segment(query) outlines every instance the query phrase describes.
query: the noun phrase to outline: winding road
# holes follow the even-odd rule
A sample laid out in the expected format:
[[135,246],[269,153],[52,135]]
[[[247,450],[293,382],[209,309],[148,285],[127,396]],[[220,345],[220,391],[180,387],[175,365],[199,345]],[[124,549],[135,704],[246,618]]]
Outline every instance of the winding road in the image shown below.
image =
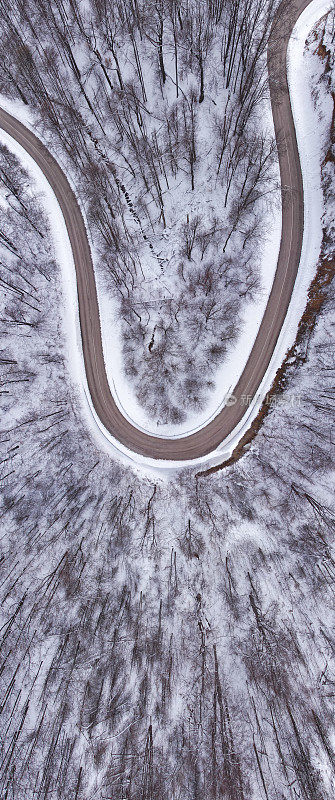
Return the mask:
[[84,221],[76,198],[62,169],[38,138],[14,117],[0,108],[0,126],[24,148],[40,167],[57,197],[66,225],[72,249],[76,273],[82,346],[88,387],[96,414],[111,436],[128,449],[151,459],[182,461],[198,459],[211,453],[232,433],[243,417],[246,409],[242,402],[242,396],[255,397],[268,367],[287,312],[299,265],[302,245],[304,218],[304,203],[302,177],[294,124],[290,102],[286,67],[287,47],[295,22],[312,0],[284,0],[279,7],[271,31],[268,49],[268,64],[272,111],[278,147],[281,179],[284,199],[282,207],[282,231],[280,249],[275,277],[264,315],[247,363],[233,392],[237,400],[235,405],[225,407],[203,428],[189,435],[175,439],[157,437],[139,430],[126,419],[114,401],[107,379],[103,353],[97,293],[92,259]]

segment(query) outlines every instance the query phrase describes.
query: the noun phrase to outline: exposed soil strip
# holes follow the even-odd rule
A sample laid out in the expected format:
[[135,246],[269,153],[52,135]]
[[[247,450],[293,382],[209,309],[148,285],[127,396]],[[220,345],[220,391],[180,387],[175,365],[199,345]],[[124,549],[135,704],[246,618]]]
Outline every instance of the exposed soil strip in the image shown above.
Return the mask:
[[[245,433],[229,458],[220,464],[203,471],[197,473],[195,478],[208,476],[224,469],[236,463],[240,458],[246,454],[248,447],[255,438],[271,408],[272,399],[281,395],[287,386],[289,379],[289,375],[297,364],[305,361],[308,356],[301,356],[299,352],[308,342],[316,323],[318,315],[327,296],[329,286],[334,278],[335,270],[335,259],[324,258],[320,261],[316,275],[310,286],[308,294],[308,300],[305,311],[299,323],[297,334],[294,344],[288,351],[282,365],[278,370],[270,390],[264,400],[257,416],[250,427]],[[291,364],[294,359],[294,365]]]

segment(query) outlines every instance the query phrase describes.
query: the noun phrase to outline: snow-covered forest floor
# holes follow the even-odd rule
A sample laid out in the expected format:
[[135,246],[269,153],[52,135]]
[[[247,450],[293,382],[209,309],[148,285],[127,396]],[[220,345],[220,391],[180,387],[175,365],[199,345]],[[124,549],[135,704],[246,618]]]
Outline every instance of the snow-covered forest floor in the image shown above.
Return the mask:
[[[2,416],[1,427],[0,587],[2,607],[0,630],[0,796],[7,800],[204,800],[333,800],[335,788],[334,684],[335,680],[334,595],[335,578],[333,485],[334,299],[331,286],[315,327],[291,365],[282,402],[271,410],[248,454],[230,469],[198,480],[191,469],[168,481],[154,480],[102,453],[82,417],[65,352],[60,273],[52,248],[41,200],[22,165],[4,147],[0,147],[1,283],[0,339]],[[315,101],[321,114],[326,95],[333,97],[334,15],[329,15],[309,38],[305,59],[314,64]],[[334,253],[334,145],[331,140],[322,169],[325,200],[323,258],[330,262]]]
[[261,275],[262,255],[273,227],[274,208],[278,214],[278,172],[267,85],[266,46],[274,9],[269,0],[245,1],[227,10],[222,2],[185,4],[165,3],[116,3],[44,4],[40,0],[3,9],[3,45],[4,63],[0,75],[0,90],[34,110],[37,128],[69,172],[87,216],[94,253],[103,310],[109,307],[109,330],[103,328],[107,353],[121,346],[121,370],[137,403],[157,425],[180,424],[205,409],[215,386],[216,373],[233,350],[248,310],[257,317],[257,301],[270,285],[267,274]]

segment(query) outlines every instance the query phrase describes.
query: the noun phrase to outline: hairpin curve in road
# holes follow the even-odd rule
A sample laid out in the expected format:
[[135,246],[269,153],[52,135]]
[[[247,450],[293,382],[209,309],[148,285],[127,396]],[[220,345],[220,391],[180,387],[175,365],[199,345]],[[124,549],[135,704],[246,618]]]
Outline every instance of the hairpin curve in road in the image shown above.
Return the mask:
[[226,406],[208,423],[192,434],[171,439],[145,433],[126,419],[114,400],[107,378],[104,360],[96,285],[90,248],[84,221],[76,198],[64,173],[56,160],[38,138],[17,119],[0,108],[0,126],[24,148],[40,167],[56,196],[66,224],[75,264],[82,346],[87,382],[94,409],[101,423],[111,436],[129,450],[147,458],[180,462],[201,458],[213,452],[235,429],[245,414],[245,407],[241,401],[243,396],[255,397],[267,370],[286,316],[298,270],[302,247],[304,218],[304,200],[301,168],[288,87],[286,63],[288,43],[297,19],[312,0],[284,0],[277,10],[271,30],[268,47],[268,70],[272,110],[279,155],[279,161],[282,187],[290,187],[291,191],[285,194],[286,199],[282,206],[282,233],[276,272],[266,308],[248,361],[233,391],[237,401],[234,405]]

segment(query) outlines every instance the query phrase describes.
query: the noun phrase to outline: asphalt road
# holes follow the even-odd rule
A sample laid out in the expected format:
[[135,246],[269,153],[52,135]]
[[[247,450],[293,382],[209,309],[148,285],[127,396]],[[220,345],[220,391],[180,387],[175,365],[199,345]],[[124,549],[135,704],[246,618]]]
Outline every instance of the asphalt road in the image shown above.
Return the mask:
[[288,42],[296,20],[312,0],[283,0],[272,27],[268,51],[268,63],[272,109],[278,146],[282,188],[285,187],[282,211],[282,235],[277,267],[272,288],[260,327],[246,366],[233,392],[237,400],[236,404],[225,408],[210,422],[197,432],[178,439],[166,439],[147,434],[139,430],[126,419],[115,403],[109,387],[104,363],[96,286],[91,253],[84,222],[77,200],[62,169],[37,137],[16,119],[0,108],[0,127],[20,143],[40,167],[56,195],[64,217],[73,253],[76,272],[82,345],[87,381],[94,408],[102,423],[115,439],[132,451],[153,459],[182,461],[203,457],[216,449],[236,427],[246,412],[242,397],[256,395],[270,361],[287,312],[298,269],[301,252],[304,220],[302,175],[289,96],[286,69],[286,58]]

